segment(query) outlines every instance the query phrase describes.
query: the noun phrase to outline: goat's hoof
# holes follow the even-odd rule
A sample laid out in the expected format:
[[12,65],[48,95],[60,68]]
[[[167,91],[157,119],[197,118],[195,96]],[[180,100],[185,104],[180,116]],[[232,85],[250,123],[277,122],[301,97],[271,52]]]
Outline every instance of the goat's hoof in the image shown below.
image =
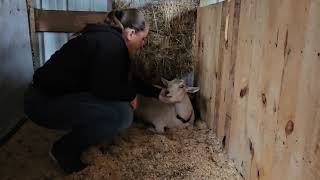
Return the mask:
[[149,131],[155,133],[160,134],[164,133],[164,130],[160,130],[153,128],[147,128]]
[[156,133],[156,130],[155,129],[150,127],[151,128],[147,128],[147,130],[151,132]]
[[188,130],[193,130],[193,126],[191,125],[190,125],[185,128]]
[[197,121],[196,120],[195,127],[196,127],[201,130],[207,129],[208,128],[206,122],[201,120]]

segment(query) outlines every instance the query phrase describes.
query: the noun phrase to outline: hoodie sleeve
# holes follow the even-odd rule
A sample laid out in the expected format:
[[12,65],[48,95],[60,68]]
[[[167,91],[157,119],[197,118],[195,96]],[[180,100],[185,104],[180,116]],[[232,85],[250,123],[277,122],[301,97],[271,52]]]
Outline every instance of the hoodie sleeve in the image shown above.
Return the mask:
[[153,97],[158,99],[158,97],[160,93],[161,89],[158,88],[153,86],[153,85],[147,83],[140,78],[136,76],[134,76],[133,79],[133,83],[137,93],[147,97]]

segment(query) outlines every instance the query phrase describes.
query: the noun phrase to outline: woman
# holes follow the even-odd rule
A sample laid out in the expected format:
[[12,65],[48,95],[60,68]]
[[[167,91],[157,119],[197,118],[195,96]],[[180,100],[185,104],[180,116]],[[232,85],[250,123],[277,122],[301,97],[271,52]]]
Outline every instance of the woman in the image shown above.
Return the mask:
[[27,91],[25,95],[25,112],[30,119],[37,124],[52,129],[69,130],[69,133],[65,135],[54,143],[50,152],[51,157],[58,163],[65,173],[70,173],[82,170],[86,165],[81,161],[80,157],[82,152],[91,145],[101,142],[110,143],[115,135],[129,126],[133,119],[133,111],[136,107],[136,93],[151,97],[155,97],[166,103],[172,103],[163,95],[164,91],[145,84],[142,81],[129,79],[129,69],[130,63],[129,54],[134,52],[143,45],[144,41],[147,36],[149,29],[142,13],[136,9],[126,9],[126,10],[110,12],[103,24],[88,25],[74,38],[69,41],[48,60],[43,67],[39,68],[34,74],[32,86]]

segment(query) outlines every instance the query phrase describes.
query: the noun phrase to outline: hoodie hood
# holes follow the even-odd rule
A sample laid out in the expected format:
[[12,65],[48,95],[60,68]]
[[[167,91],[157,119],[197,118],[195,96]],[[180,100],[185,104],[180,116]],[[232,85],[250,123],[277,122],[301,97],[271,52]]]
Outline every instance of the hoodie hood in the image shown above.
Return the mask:
[[121,30],[114,28],[109,25],[101,24],[87,24],[85,28],[80,32],[83,34],[93,32],[111,32],[116,33],[116,34],[121,36]]

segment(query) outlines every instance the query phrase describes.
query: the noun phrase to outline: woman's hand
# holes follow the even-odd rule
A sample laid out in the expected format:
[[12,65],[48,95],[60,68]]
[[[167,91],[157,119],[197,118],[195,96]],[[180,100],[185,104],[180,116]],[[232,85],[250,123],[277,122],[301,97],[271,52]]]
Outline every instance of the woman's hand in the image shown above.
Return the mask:
[[133,99],[130,103],[131,108],[134,110],[136,110],[138,104],[137,101],[137,97],[135,97],[134,100]]

